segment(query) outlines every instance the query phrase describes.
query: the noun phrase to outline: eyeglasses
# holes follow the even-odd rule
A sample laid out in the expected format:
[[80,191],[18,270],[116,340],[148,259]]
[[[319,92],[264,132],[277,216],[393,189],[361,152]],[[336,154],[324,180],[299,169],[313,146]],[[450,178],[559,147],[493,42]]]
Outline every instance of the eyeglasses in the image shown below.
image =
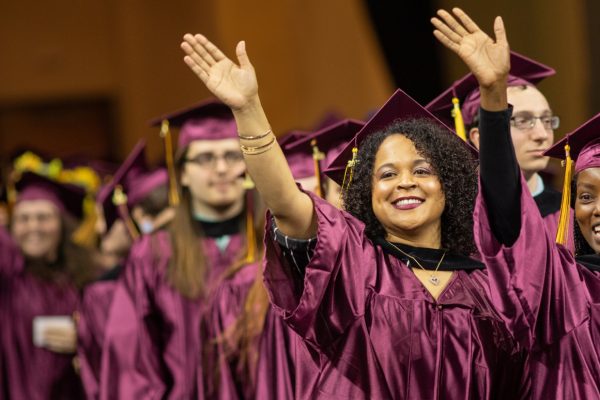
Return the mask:
[[560,118],[557,116],[548,115],[542,116],[537,117],[532,114],[524,113],[511,117],[511,125],[516,128],[520,130],[528,130],[533,129],[536,123],[536,120],[540,120],[545,130],[554,130],[558,128],[560,124]]
[[202,167],[210,167],[214,168],[216,166],[219,159],[222,159],[228,167],[234,166],[242,162],[243,162],[243,156],[241,152],[235,151],[228,151],[221,155],[209,152],[205,153],[200,153],[190,158],[186,158],[184,162],[192,163]]

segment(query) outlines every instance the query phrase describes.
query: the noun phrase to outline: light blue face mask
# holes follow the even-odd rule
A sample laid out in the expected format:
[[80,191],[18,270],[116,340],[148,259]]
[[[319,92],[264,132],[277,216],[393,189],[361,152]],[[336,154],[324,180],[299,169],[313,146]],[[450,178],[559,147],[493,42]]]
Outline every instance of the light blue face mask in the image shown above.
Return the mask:
[[144,234],[148,234],[153,232],[154,228],[154,226],[152,222],[148,221],[143,221],[140,226],[140,231]]

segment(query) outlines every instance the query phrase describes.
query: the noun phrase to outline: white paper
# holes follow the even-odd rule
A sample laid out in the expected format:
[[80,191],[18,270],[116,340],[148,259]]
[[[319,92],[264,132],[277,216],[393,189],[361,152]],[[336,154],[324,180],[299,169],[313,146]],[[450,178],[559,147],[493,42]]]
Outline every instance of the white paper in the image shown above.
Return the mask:
[[70,328],[74,329],[74,322],[71,316],[65,315],[66,316],[61,315],[59,316],[38,316],[34,317],[33,322],[33,344],[38,347],[45,347],[44,333],[46,329],[51,327],[64,328]]

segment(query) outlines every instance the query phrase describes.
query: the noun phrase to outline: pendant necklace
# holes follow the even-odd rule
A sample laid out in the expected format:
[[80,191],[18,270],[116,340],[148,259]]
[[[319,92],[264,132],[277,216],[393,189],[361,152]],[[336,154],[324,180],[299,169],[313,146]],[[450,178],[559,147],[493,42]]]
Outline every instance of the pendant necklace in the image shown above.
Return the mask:
[[[439,277],[436,274],[446,254],[446,251],[444,251],[434,271],[429,276],[428,280],[431,284],[435,286],[439,286],[441,282]],[[410,260],[413,260],[417,265],[419,267],[424,271],[429,271],[423,267],[416,258],[405,252],[393,243],[388,241],[388,243],[404,255],[409,258],[407,266],[410,266]]]

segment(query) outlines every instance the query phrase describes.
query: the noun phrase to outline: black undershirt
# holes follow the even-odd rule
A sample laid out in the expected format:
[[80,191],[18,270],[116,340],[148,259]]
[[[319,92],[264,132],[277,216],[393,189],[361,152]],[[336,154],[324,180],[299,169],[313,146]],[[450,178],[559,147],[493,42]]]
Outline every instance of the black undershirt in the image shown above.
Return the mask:
[[534,197],[537,206],[540,211],[542,217],[545,217],[549,215],[557,212],[560,210],[562,197],[561,193],[553,189],[544,186],[544,190],[538,195]]
[[196,221],[200,226],[203,232],[206,237],[217,238],[227,235],[232,235],[236,234],[240,232],[241,224],[241,219],[244,213],[240,213],[240,214],[234,217],[227,220],[214,222],[202,220],[198,218]]
[[600,271],[600,255],[596,254],[590,254],[592,255],[587,255],[577,256],[576,258],[576,262],[582,265],[588,269],[594,271]]
[[520,217],[521,213],[520,198],[521,194],[520,171],[516,157],[510,133],[510,119],[512,112],[512,105],[507,110],[496,112],[490,112],[480,108],[479,113],[480,121],[479,125],[480,129],[480,174],[482,194],[487,205],[487,210],[492,232],[498,241],[509,248],[517,239],[520,231],[521,223]]
[[[429,270],[436,270],[439,262],[445,250],[441,249],[435,249],[409,246],[409,245],[398,243],[391,243],[382,238],[376,238],[373,242],[381,247],[385,253],[393,256],[399,259],[406,264],[410,261],[412,263],[411,259],[396,248],[399,248],[409,255],[417,259],[423,268]],[[439,266],[439,270],[445,271],[485,269],[485,264],[466,256],[447,253],[444,257],[442,264]]]

